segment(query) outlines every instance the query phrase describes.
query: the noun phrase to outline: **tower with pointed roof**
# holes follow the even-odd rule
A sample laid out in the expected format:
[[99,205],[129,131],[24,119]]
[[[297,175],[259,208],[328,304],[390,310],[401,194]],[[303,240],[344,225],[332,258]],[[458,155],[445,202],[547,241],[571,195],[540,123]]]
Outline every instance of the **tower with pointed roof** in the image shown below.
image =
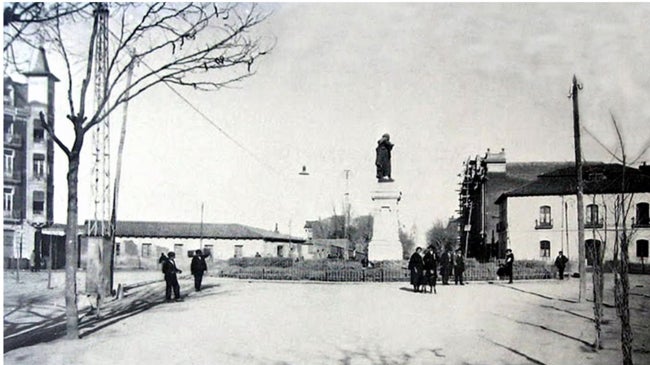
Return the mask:
[[15,266],[17,261],[22,258],[21,264],[26,266],[35,250],[39,262],[44,262],[40,258],[47,255],[48,250],[40,242],[40,228],[53,222],[53,200],[54,186],[53,182],[54,154],[53,140],[40,120],[40,112],[44,114],[48,123],[54,128],[55,112],[54,102],[55,98],[55,83],[59,80],[50,70],[44,48],[39,48],[34,55],[29,70],[23,74],[27,80],[25,84],[16,82],[8,77],[4,78],[4,195],[3,205],[4,225],[4,267]]

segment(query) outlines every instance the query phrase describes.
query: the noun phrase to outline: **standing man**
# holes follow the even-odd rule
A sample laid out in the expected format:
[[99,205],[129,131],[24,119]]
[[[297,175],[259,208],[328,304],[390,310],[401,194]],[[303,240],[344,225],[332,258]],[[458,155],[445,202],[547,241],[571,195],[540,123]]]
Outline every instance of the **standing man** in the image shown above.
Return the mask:
[[460,281],[460,285],[464,285],[463,280],[463,273],[465,269],[464,257],[463,257],[461,249],[457,249],[456,254],[454,258],[454,275],[455,285],[458,285]]
[[452,256],[448,250],[446,249],[445,248],[440,258],[441,262],[441,266],[442,284],[445,285],[449,285],[449,277],[452,267],[451,262],[452,264]]
[[380,139],[376,148],[376,160],[375,164],[377,169],[377,173],[376,176],[379,182],[388,182],[393,181],[391,177],[391,152],[394,145],[390,141],[390,137],[388,133],[385,133]]
[[205,259],[205,257],[200,249],[196,250],[191,262],[191,272],[194,277],[195,289],[197,291],[201,291],[202,278],[204,274],[207,270],[207,265]]
[[555,265],[558,269],[559,273],[559,279],[563,281],[564,275],[564,273],[568,259],[567,257],[563,255],[563,251],[559,251],[558,255],[555,260]]
[[507,249],[506,252],[506,259],[504,269],[505,267],[505,272],[509,277],[509,284],[513,284],[513,272],[514,256],[511,249]]
[[172,299],[171,294],[173,289],[175,301],[182,301],[182,298],[180,296],[180,289],[176,273],[182,273],[182,271],[177,268],[175,264],[175,253],[172,251],[167,254],[167,259],[163,261],[163,265],[162,269],[163,271],[166,284],[166,301],[171,303]]

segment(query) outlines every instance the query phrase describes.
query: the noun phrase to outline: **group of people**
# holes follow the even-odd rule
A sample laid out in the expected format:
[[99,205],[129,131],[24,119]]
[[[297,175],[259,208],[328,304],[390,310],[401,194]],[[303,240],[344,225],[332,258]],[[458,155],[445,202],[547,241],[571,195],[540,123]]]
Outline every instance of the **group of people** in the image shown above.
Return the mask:
[[[438,266],[440,267],[440,273],[442,281],[442,285],[449,285],[449,278],[453,274],[455,285],[464,285],[463,276],[465,269],[465,259],[461,249],[457,249],[453,254],[451,250],[445,250],[439,257],[432,245],[423,251],[421,247],[417,247],[414,254],[409,258],[408,268],[410,272],[410,281],[414,292],[427,292],[426,286],[430,287],[430,292],[436,293],[435,285],[437,280]],[[511,285],[513,282],[513,273],[514,255],[511,249],[507,249],[504,264],[501,264],[497,272],[498,277],[507,277]],[[565,265],[568,259],[559,257],[556,261],[562,278]]]
[[[177,274],[183,273],[176,265],[175,258],[176,254],[172,251],[166,255],[162,252],[158,262],[162,264],[162,271],[166,283],[165,298],[167,302],[178,301],[183,301],[183,300],[180,294],[180,287],[178,281]],[[209,254],[205,255],[200,249],[195,251],[191,263],[190,268],[191,272],[194,277],[194,285],[196,292],[201,291],[202,280],[205,272],[207,272],[207,265],[205,258],[209,256]],[[172,297],[172,291],[174,296]]]
[[410,281],[414,291],[415,292],[427,293],[427,285],[430,288],[429,293],[436,293],[436,285],[439,265],[443,285],[449,285],[449,278],[453,271],[455,285],[464,285],[463,280],[463,273],[465,270],[465,262],[462,250],[458,249],[454,255],[451,251],[444,251],[439,258],[433,246],[429,246],[423,251],[421,247],[417,247],[414,253],[409,259],[408,268],[410,272]]

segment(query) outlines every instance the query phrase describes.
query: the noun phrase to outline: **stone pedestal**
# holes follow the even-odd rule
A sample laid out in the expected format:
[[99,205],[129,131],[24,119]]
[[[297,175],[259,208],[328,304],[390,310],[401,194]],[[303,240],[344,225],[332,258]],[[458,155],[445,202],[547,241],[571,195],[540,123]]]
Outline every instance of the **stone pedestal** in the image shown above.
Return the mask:
[[371,198],[373,202],[373,209],[372,214],[374,222],[372,239],[368,246],[368,261],[396,260],[402,260],[402,246],[399,240],[399,227],[398,222],[397,207],[402,195],[393,182],[383,182],[378,184],[376,189],[371,192]]

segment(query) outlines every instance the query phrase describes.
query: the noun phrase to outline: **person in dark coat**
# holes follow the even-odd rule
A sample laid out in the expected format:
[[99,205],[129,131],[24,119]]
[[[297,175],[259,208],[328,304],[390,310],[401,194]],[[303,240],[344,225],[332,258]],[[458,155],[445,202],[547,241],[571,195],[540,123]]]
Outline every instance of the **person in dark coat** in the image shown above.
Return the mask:
[[449,277],[452,267],[452,257],[451,253],[447,250],[444,250],[440,258],[440,262],[441,270],[440,268],[442,279],[442,284],[445,285],[449,285]]
[[426,294],[426,285],[430,286],[430,292],[435,294],[436,290],[435,288],[437,279],[437,256],[432,246],[429,246],[426,251],[423,260],[424,278],[423,289]]
[[180,289],[176,273],[182,273],[182,271],[176,267],[175,262],[175,252],[169,252],[165,261],[164,259],[162,268],[166,284],[166,301],[171,302],[172,300],[171,294],[173,289],[174,297],[175,301],[182,301],[182,298],[180,296]]
[[196,250],[191,262],[191,272],[194,277],[195,291],[201,291],[201,287],[202,279],[204,274],[207,270],[207,265],[205,259],[208,255],[203,255],[202,251],[200,249]]
[[458,249],[455,256],[454,257],[454,275],[455,285],[458,285],[460,281],[460,285],[464,285],[463,280],[463,273],[465,269],[465,265],[464,258],[462,254],[462,250]]
[[505,259],[506,257],[504,268],[505,273],[509,278],[509,284],[513,284],[513,272],[514,256],[511,249],[507,249]]
[[411,283],[414,288],[414,292],[420,292],[420,285],[422,280],[423,268],[423,260],[421,255],[422,249],[421,247],[417,247],[415,253],[413,253],[409,260],[408,267],[410,271],[410,277]]
[[555,265],[557,268],[559,272],[559,274],[558,278],[562,281],[564,277],[564,273],[568,259],[567,257],[563,255],[563,251],[559,251],[558,255],[555,260]]
[[394,145],[390,141],[390,136],[386,132],[381,138],[378,142],[378,145],[376,149],[376,160],[375,164],[377,168],[377,172],[376,176],[378,180],[383,181],[392,181],[391,176],[391,151]]

